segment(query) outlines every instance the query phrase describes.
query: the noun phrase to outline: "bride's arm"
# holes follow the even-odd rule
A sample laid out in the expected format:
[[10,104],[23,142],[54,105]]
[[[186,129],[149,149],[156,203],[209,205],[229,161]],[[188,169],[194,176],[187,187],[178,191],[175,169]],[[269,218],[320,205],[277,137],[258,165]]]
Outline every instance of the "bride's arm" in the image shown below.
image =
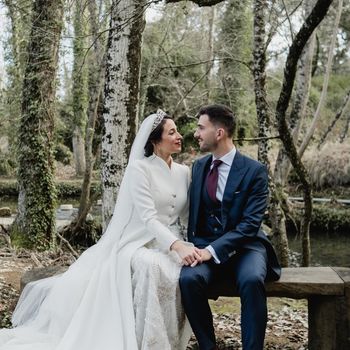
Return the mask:
[[141,219],[145,225],[146,229],[154,235],[162,249],[166,249],[169,250],[171,246],[178,238],[171,231],[168,227],[159,221],[157,212],[152,194],[150,190],[151,187],[149,177],[146,170],[139,162],[131,166],[132,186],[130,186],[130,194],[135,208]]
[[193,246],[189,246],[186,242],[180,241],[171,231],[168,227],[159,221],[156,208],[155,207],[154,200],[150,190],[150,182],[146,170],[138,162],[132,166],[130,175],[135,186],[130,186],[130,194],[135,208],[145,225],[146,229],[154,235],[161,248],[165,250],[175,250],[179,255],[185,265],[196,264],[202,260],[199,254],[198,249]]
[[[188,191],[187,195],[187,199],[186,203],[184,207],[181,211],[179,215],[180,219],[181,225],[186,227],[187,229],[189,214],[189,189],[191,181],[191,173],[190,168],[186,166],[185,168],[186,170],[186,176],[184,176],[184,181],[188,182],[187,183],[187,191]],[[185,235],[184,235],[185,237],[187,236]]]

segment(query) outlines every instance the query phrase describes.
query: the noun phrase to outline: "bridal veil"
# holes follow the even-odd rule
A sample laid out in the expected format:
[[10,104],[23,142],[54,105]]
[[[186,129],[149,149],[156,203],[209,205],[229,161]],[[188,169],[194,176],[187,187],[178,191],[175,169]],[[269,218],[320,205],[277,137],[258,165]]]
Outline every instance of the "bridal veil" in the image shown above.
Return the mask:
[[134,327],[134,315],[132,301],[131,271],[125,266],[130,266],[129,262],[134,251],[152,238],[145,235],[129,237],[125,234],[125,230],[132,216],[133,206],[129,193],[129,189],[132,184],[128,175],[130,166],[134,161],[144,158],[144,146],[154,126],[161,121],[165,112],[159,111],[145,119],[141,125],[133,144],[128,164],[122,182],[112,218],[104,234],[98,243],[86,250],[73,265],[63,274],[28,284],[23,291],[12,318],[12,322],[15,328],[0,330],[0,350],[7,350],[103,350],[137,350],[137,346]]

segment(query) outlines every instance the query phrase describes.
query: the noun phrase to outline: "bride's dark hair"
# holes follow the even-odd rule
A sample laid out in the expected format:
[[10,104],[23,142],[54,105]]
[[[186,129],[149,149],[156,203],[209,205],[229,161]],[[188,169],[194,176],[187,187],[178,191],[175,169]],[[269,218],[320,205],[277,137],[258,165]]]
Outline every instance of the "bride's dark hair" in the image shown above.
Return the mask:
[[151,133],[148,139],[144,148],[145,152],[144,154],[146,158],[152,155],[154,151],[154,144],[155,144],[161,141],[164,128],[164,125],[166,121],[166,119],[172,119],[170,116],[166,115],[153,131]]

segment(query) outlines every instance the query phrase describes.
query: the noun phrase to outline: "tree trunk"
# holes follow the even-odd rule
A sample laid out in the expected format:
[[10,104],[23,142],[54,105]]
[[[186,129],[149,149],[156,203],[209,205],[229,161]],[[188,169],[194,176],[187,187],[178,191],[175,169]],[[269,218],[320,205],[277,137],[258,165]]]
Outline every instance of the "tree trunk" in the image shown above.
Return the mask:
[[54,180],[53,148],[54,110],[58,49],[62,25],[64,0],[35,0],[33,5],[32,26],[27,50],[28,58],[24,79],[22,101],[22,114],[19,132],[19,176],[18,180],[20,190],[18,208],[19,212],[13,230],[14,238],[25,237],[26,244],[46,247],[53,242],[55,225],[55,204],[56,194]]
[[310,262],[310,245],[309,230],[312,212],[312,194],[307,172],[299,156],[286,120],[286,111],[288,107],[292,91],[295,78],[298,60],[306,43],[309,39],[315,29],[325,16],[333,0],[318,0],[310,14],[294,39],[289,51],[285,65],[282,89],[276,107],[276,117],[278,124],[278,130],[286,152],[295,170],[303,188],[304,206],[304,217],[301,225],[302,247],[303,256],[302,261],[302,266],[308,266]]
[[85,155],[86,163],[79,208],[77,221],[74,228],[75,232],[84,223],[91,206],[92,202],[90,198],[91,182],[93,168],[95,160],[92,148],[95,130],[95,126],[98,115],[98,108],[100,101],[101,92],[104,82],[106,56],[102,53],[105,51],[103,43],[103,39],[99,34],[97,9],[95,0],[89,0],[87,5],[89,12],[91,32],[92,33],[93,47],[90,53],[89,62],[89,95],[90,97],[88,109],[88,121],[85,133]]
[[11,28],[11,33],[8,40],[12,62],[6,62],[6,70],[8,83],[5,95],[7,120],[9,120],[8,134],[10,147],[15,151],[15,147],[17,140],[17,133],[19,121],[21,113],[21,94],[22,90],[24,73],[27,60],[27,52],[26,52],[30,30],[31,22],[32,0],[24,0],[19,2],[18,0],[4,0],[4,3],[8,11],[8,16],[10,20]]
[[[220,27],[218,44],[220,45],[218,52],[219,57],[224,58],[220,62],[218,75],[224,91],[217,97],[219,102],[230,105],[234,113],[240,116],[240,120],[244,120],[246,115],[250,113],[250,106],[251,100],[245,96],[245,91],[251,90],[251,73],[241,62],[251,62],[252,39],[251,26],[251,13],[249,9],[251,1],[243,0],[239,2],[232,1],[227,3],[219,25]],[[227,59],[228,56],[232,59]]]
[[102,153],[101,158],[103,163],[102,172],[103,204],[103,226],[106,227],[112,215],[116,200],[117,194],[127,162],[132,142],[135,135],[138,122],[138,111],[140,76],[141,42],[145,23],[144,18],[145,0],[121,0],[113,2],[111,16],[109,37],[107,47],[106,78],[104,104],[104,133],[102,141]]
[[84,145],[86,121],[87,121],[87,104],[88,100],[87,79],[87,71],[85,62],[86,50],[86,42],[85,38],[86,30],[86,25],[84,22],[84,9],[85,5],[80,0],[75,2],[74,23],[74,45],[73,49],[74,59],[72,75],[72,79],[73,83],[72,88],[73,105],[74,127],[72,138],[72,142],[74,159],[76,175],[81,176],[84,174],[85,166],[85,152]]
[[[256,107],[259,130],[258,138],[262,138],[259,142],[258,155],[258,159],[267,166],[270,174],[270,165],[268,157],[268,151],[269,147],[267,138],[269,135],[269,127],[270,123],[269,108],[266,98],[266,63],[265,28],[265,18],[266,0],[256,0],[254,3],[254,38],[253,61],[253,70]],[[279,198],[276,191],[276,187],[270,175],[270,191],[269,212],[272,229],[273,239],[280,262],[282,266],[288,266],[288,252],[289,254],[288,242],[285,225],[285,219]]]
[[300,157],[302,157],[307,147],[308,146],[316,128],[317,123],[319,120],[321,115],[321,111],[326,101],[329,79],[331,71],[334,53],[334,50],[337,38],[339,24],[342,11],[343,4],[343,0],[338,0],[338,7],[335,20],[328,56],[325,75],[321,95],[320,100],[316,111],[311,124],[309,128],[307,133],[303,139],[303,141],[298,151]]
[[214,27],[216,10],[213,6],[209,9],[208,28],[208,34],[207,39],[208,37],[207,57],[208,61],[207,65],[206,70],[208,73],[206,77],[206,104],[209,104],[210,100],[211,89],[212,71],[214,55]]
[[81,176],[84,172],[85,168],[85,159],[84,138],[84,134],[82,134],[82,131],[80,126],[75,126],[73,133],[72,141],[73,155],[75,166],[75,172],[77,176]]
[[[295,96],[291,112],[289,118],[289,128],[292,130],[294,142],[297,142],[301,125],[304,118],[311,85],[311,76],[313,55],[316,39],[316,33],[313,33],[305,46],[298,62]],[[281,189],[284,187],[291,169],[291,164],[282,146],[279,151],[275,165],[274,176],[275,181]],[[313,2],[307,2],[303,3],[305,15],[308,16],[312,10]]]
[[258,159],[267,166],[269,167],[268,150],[268,140],[263,138],[269,136],[269,107],[266,98],[266,66],[265,43],[265,18],[266,0],[254,0],[254,38],[253,61],[253,70],[254,84],[256,108],[258,122],[259,128],[258,137],[263,139],[259,140],[258,149]]

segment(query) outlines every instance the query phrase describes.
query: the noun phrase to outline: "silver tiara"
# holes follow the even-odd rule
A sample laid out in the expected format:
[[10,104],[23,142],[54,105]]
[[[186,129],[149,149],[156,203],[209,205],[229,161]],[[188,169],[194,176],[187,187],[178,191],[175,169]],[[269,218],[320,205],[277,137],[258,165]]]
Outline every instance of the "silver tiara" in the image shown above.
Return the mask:
[[167,115],[163,110],[159,109],[158,109],[156,113],[156,117],[153,123],[152,129],[151,131],[155,130],[156,128]]

